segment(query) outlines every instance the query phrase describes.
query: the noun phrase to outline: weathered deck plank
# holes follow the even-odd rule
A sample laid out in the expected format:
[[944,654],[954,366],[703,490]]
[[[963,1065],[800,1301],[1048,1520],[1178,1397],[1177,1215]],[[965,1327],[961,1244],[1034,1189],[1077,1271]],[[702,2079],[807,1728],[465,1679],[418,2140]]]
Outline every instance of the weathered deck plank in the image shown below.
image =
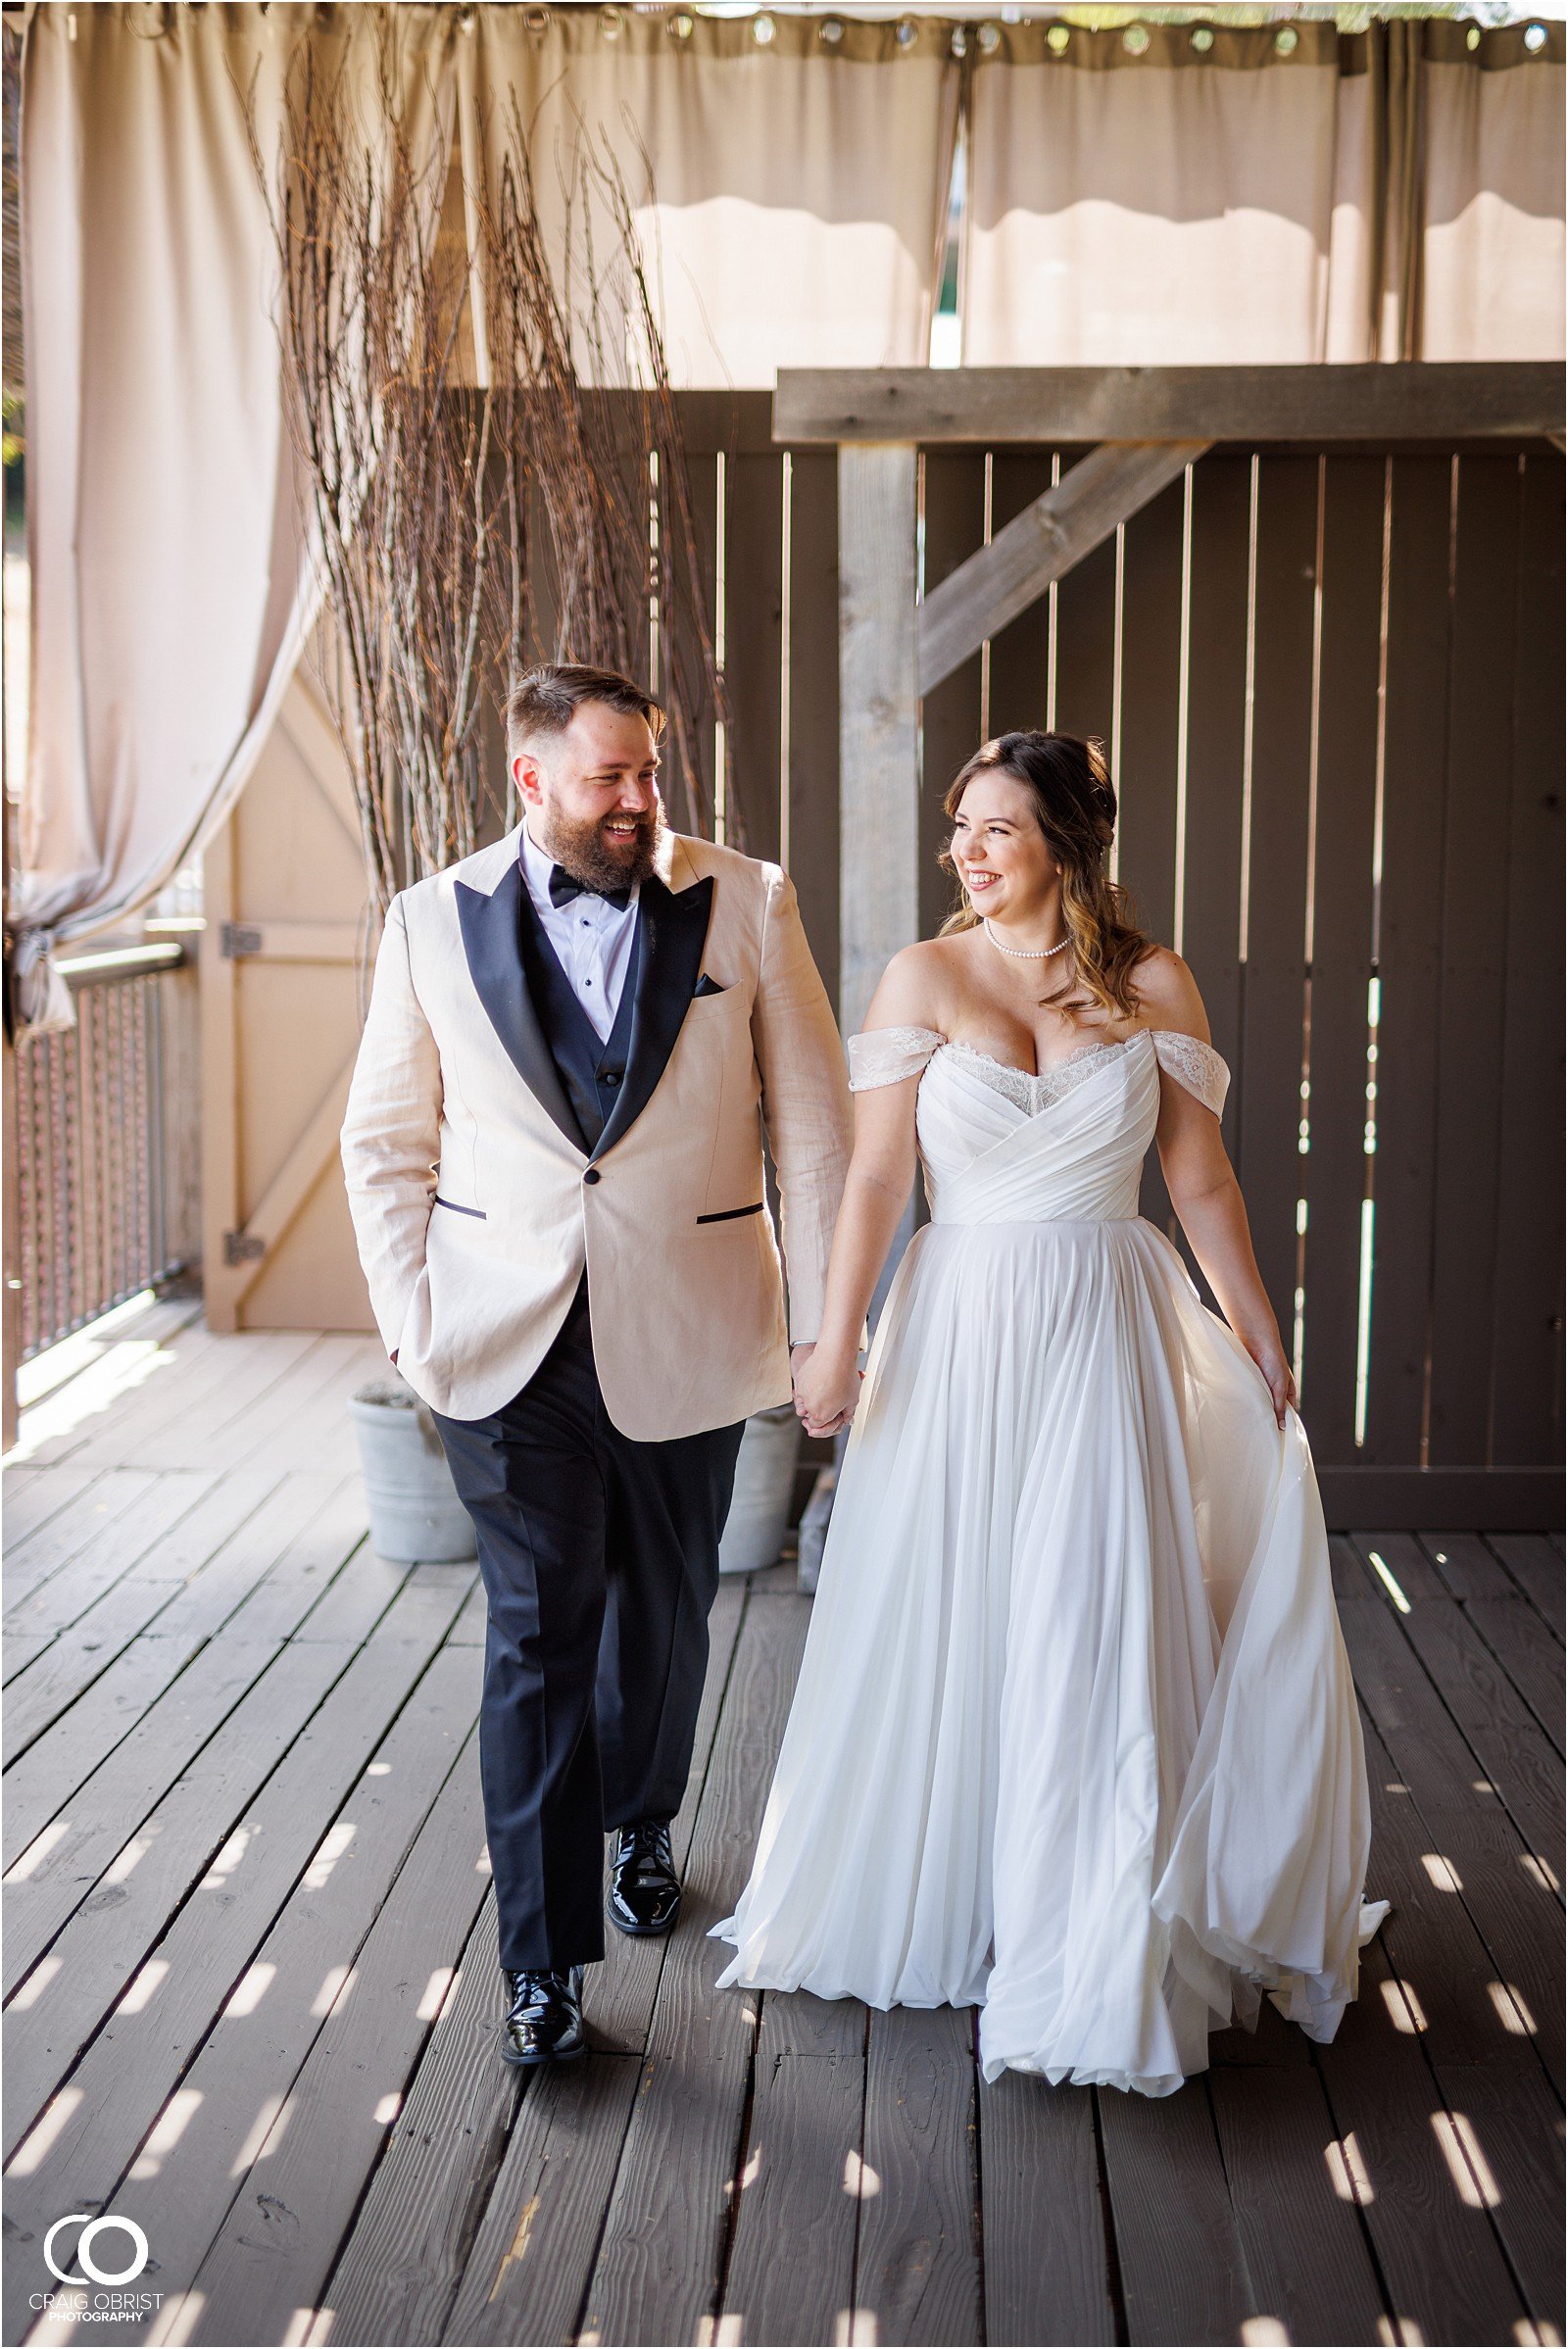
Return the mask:
[[856,2316],[873,2320],[877,2339],[907,2344],[965,2344],[982,2339],[975,2113],[974,2010],[897,2008],[870,2013],[863,2159],[865,2171],[856,2270]]
[[1334,2145],[1335,2130],[1320,2077],[1312,2067],[1213,2066],[1207,2091],[1251,2286],[1262,2319],[1282,2327],[1289,2340],[1375,2343],[1385,2312],[1379,2278]]
[[69,1918],[94,1890],[104,1873],[194,1763],[280,1650],[276,1643],[227,1640],[211,1643],[139,1722],[129,1736],[72,1801],[69,1816],[57,1818],[5,1880],[4,1989],[8,1997]]
[[[463,2340],[512,2337],[514,2292],[532,2293],[539,2260],[527,2261],[541,2208],[540,2164],[558,2204],[580,2101],[606,2140],[596,2148],[607,2202],[640,2067],[663,1945],[608,1934],[606,1961],[588,1972],[584,2003],[593,2049],[582,2093],[567,2080],[564,2113],[554,2111],[555,2082],[538,2080],[526,2127],[515,2126],[522,2080],[500,2061],[496,2043],[502,2003],[492,1900],[467,1940],[454,1990],[437,2023],[325,2293],[330,2318],[317,2320],[321,2337],[364,2343],[422,2343],[442,2338],[466,2274],[486,2280],[453,2320]],[[677,1864],[684,1868],[741,1620],[744,1591],[732,1582],[720,1586],[710,1619],[710,1657],[687,1792],[671,1831]],[[453,1646],[484,1623],[481,1584],[448,1638]],[[600,2059],[606,2048],[620,2045],[636,2031],[636,2061],[620,2072]],[[562,2323],[574,2325],[587,2264],[573,2281],[555,2274],[549,2280],[573,2295]],[[530,2323],[542,2321],[537,2302],[527,2301]],[[541,2239],[554,2221],[548,2210],[537,2231]]]
[[[590,1970],[586,2009],[592,2042],[587,2062],[533,2082],[521,2105],[443,2338],[455,2342],[572,2338],[587,2294],[616,2183],[634,2102],[647,2078],[646,2053],[662,1988],[663,1960],[687,1933],[688,1968],[706,1967],[708,1980],[720,1969],[700,1931],[723,1914],[698,1887],[717,1881],[727,1857],[721,1817],[733,1789],[744,1796],[760,1763],[746,1751],[746,1691],[769,1686],[755,1660],[762,1653],[756,1630],[742,1648],[734,1601],[721,1590],[716,1604],[738,1627],[711,1642],[705,1709],[712,1698],[717,1729],[700,1786],[695,1771],[672,1840],[679,1854],[684,1839],[685,1911],[676,1943],[628,1943],[612,1964]],[[615,1981],[644,1982],[648,1957],[657,1951],[660,1963],[644,2009],[641,1989],[617,1992]],[[701,1718],[697,1750],[704,1751]]]
[[1113,2246],[1107,2238],[1108,2205],[1102,2193],[1093,2090],[1064,2083],[1047,2091],[1039,2080],[1009,2071],[979,2089],[979,2137],[986,2338],[992,2344],[1083,2344],[1114,2342],[1121,2337],[1113,2282]]
[[251,1804],[354,1658],[352,1649],[287,1649],[270,1669],[259,1670],[255,1686],[224,1726],[101,1873],[55,1941],[25,1978],[6,2017],[5,2149],[8,2158],[153,1954],[220,1852],[229,1849]]
[[1464,1739],[1529,1844],[1561,1881],[1564,1873],[1565,1820],[1561,1758],[1464,1611],[1446,1597],[1413,1600],[1398,1624]]
[[1431,1849],[1417,1792],[1406,1791],[1378,1731],[1365,1727],[1375,1843],[1390,1880],[1401,1887],[1378,1936],[1392,1972],[1380,1984],[1396,2028],[1420,2043],[1448,2118],[1445,2142],[1456,2160],[1470,2160],[1496,2191],[1476,2187],[1536,2318],[1563,2328],[1562,2101],[1536,2045],[1540,2031],[1523,1992],[1500,1977],[1472,1915],[1425,1863]]
[[1464,1609],[1560,1757],[1568,1750],[1564,1725],[1564,1652],[1544,1635],[1531,1604],[1517,1596],[1470,1599]]
[[[318,1856],[343,1800],[421,1675],[467,1589],[418,1583],[416,1575],[276,1768],[159,1945],[156,1977],[146,1977],[147,1996],[121,2002],[9,2164],[7,2205],[14,2240],[37,2241],[60,2211],[106,2205],[261,1945],[303,1871]],[[27,2265],[14,2258],[7,2280],[6,2325],[17,2338],[24,2328]]]
[[[53,1721],[7,1770],[3,1849],[7,1868],[110,1753],[224,1620],[232,1616],[238,1636],[285,1636],[295,1629],[318,1595],[310,1567],[313,1535],[333,1497],[330,1482],[318,1476],[286,1480],[265,1511],[248,1520],[204,1575],[180,1591],[159,1618],[158,1629],[136,1638],[63,1716]],[[291,1596],[270,1625],[259,1611],[245,1624],[242,1603],[275,1572],[282,1572]],[[287,1574],[292,1559],[307,1569],[297,1578]],[[337,1528],[332,1529],[331,1549],[337,1549]]]
[[1117,2256],[1130,2343],[1178,2343],[1240,2341],[1252,2319],[1266,2313],[1250,2275],[1238,2215],[1232,2203],[1208,2097],[1200,2080],[1157,2100],[1103,2087],[1095,2090],[1104,2150],[1105,2173],[1115,2223]]
[[[8,1505],[7,2063],[8,2338],[27,2331],[40,2230],[65,2210],[109,2204],[147,2225],[166,2300],[154,2337],[269,2342],[901,2342],[1561,2337],[1563,1546],[1550,1536],[1377,1536],[1334,1543],[1335,1591],[1363,1704],[1374,1821],[1369,1891],[1394,1900],[1336,2040],[1316,2047],[1265,2003],[1258,2031],[1215,2034],[1209,2073],[1164,2100],[975,2075],[970,2017],[710,1988],[728,1950],[704,1935],[745,1880],[809,1614],[783,1572],[720,1586],[691,1780],[675,1833],[688,1909],[669,1942],[621,1941],[588,1979],[589,2060],[523,2084],[497,2060],[500,1994],[472,1744],[486,1609],[473,1565],[404,1569],[369,1551],[347,1400],[381,1359],[373,1340],[305,1334],[221,1338],[143,1320],[27,1412]],[[1365,1562],[1376,1546],[1409,1605],[1402,1611]]]
[[464,2279],[523,2090],[523,2076],[497,2059],[496,1918],[493,1891],[488,1895],[464,1947],[450,1995],[442,2005],[358,2212],[324,2286],[310,2338],[384,2349],[395,2343],[428,2344],[442,2340],[452,2303]]
[[1565,1578],[1563,1552],[1543,1535],[1488,1535],[1489,1543],[1526,1596],[1531,1600],[1561,1645],[1565,1639]]
[[[366,2066],[345,2060],[337,2081],[349,2109],[301,2128],[302,2075],[330,2020],[357,2001],[360,2028],[394,2033],[367,1973],[369,1934],[383,1930],[407,1864],[438,1814],[460,1843],[453,1817],[466,1817],[473,1789],[466,1789],[455,1811],[445,1792],[471,1730],[475,1707],[466,1661],[443,1651],[435,1657],[345,1801],[337,1821],[258,1949],[147,2141],[157,2148],[160,2130],[183,2102],[190,2111],[152,2173],[138,2156],[115,2205],[155,2234],[168,2292],[188,2290],[219,2240],[231,2237],[242,2202],[254,2231],[264,2236],[274,2213],[303,2205],[298,2224],[314,2227],[328,2190],[357,2194],[364,2176],[351,2176],[355,2128],[385,2090],[368,2091]],[[255,2186],[282,2138],[333,2172],[303,2191],[290,2169],[276,2189]],[[470,1849],[466,1860],[477,1908],[487,1885]],[[415,1998],[426,1988],[428,1972],[413,1983],[416,1949],[410,1945],[408,1971]],[[219,2286],[203,2274],[205,2303]],[[272,2200],[257,2210],[255,2192],[270,2192]]]
[[4,1577],[5,1604],[8,1628],[26,1629],[22,1613],[23,1605],[56,1574],[75,1563],[88,1549],[102,1543],[108,1551],[116,1541],[116,1527],[157,1484],[147,1471],[116,1469],[84,1479],[76,1493],[33,1532],[14,1544],[7,1539]]
[[1361,1953],[1361,1989],[1334,2040],[1317,2051],[1340,2144],[1350,2148],[1350,2166],[1363,2215],[1394,2309],[1393,2340],[1509,2342],[1526,2312],[1489,2220],[1455,2156],[1452,2132],[1417,2035],[1394,1988],[1387,1961],[1376,1939]]
[[1481,1535],[1472,1534],[1445,1534],[1419,1536],[1421,1550],[1436,1566],[1448,1594],[1460,1600],[1520,1595],[1518,1588]]
[[808,1599],[759,1595],[747,1608],[687,1872],[683,1932],[670,1942],[660,1982],[643,2074],[589,2286],[585,2324],[602,2341],[691,2341],[713,2310],[738,2177],[743,2113],[756,2042],[759,2003],[755,1993],[712,1986],[726,1947],[707,1940],[708,1928],[728,1914],[746,1880],[809,1617]]
[[785,2346],[831,2341],[846,2325],[855,2297],[858,2203],[874,2189],[860,2159],[866,2073],[866,2013],[856,2000],[824,2001],[802,1992],[765,1995],[757,2049],[754,2086],[735,2221],[716,2337],[730,2330],[741,2340]]
[[[453,1973],[488,1888],[476,1737],[470,1734],[386,1891],[304,2062],[291,2079],[286,2126],[281,2116],[243,2175],[227,2218],[194,2278],[202,2309],[190,2339],[220,2344],[282,2339],[295,2308],[314,2306],[399,2106],[415,2062],[450,1989]],[[443,1708],[451,1740],[464,1714],[473,1720],[478,1700],[469,1659],[456,1655],[433,1666],[425,1687],[442,1675],[452,1691]],[[206,2070],[214,2087],[224,2075],[223,2050],[215,2046]],[[224,2186],[242,2164],[247,2145],[224,2166]],[[308,1970],[293,1962],[287,1970],[303,1985]],[[251,2084],[267,2077],[253,2061]]]

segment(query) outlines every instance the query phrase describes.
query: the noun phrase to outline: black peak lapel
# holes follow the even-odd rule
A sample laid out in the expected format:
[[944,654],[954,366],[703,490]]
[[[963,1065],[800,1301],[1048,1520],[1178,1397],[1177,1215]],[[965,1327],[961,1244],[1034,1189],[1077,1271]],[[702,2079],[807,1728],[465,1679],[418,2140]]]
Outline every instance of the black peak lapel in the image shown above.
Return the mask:
[[460,881],[454,884],[465,952],[475,990],[506,1052],[546,1112],[577,1150],[585,1150],[584,1135],[572,1111],[536,1014],[525,978],[518,938],[519,894],[524,884],[519,866],[514,861],[495,890],[488,896]]
[[674,893],[654,873],[640,884],[639,905],[643,938],[625,1078],[618,1098],[592,1155],[599,1159],[623,1136],[650,1101],[663,1072],[696,989],[710,921],[713,883],[710,875]]

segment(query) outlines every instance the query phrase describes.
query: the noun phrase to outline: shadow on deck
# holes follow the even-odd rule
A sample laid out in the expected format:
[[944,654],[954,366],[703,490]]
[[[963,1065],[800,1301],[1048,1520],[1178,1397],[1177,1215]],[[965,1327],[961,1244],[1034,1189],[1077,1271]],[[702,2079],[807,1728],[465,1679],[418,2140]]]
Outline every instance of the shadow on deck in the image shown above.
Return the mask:
[[[383,1358],[367,1341],[301,1334],[214,1337],[183,1307],[153,1307],[27,1410],[5,1485],[6,2338],[292,2343],[1555,2342],[1563,2325],[1563,1552],[1554,1536],[1336,1539],[1336,1587],[1362,1705],[1375,1814],[1371,1890],[1394,1900],[1336,2041],[1313,2047],[1265,2002],[1259,2032],[1217,2035],[1210,2070],[1162,2101],[975,2072],[972,2017],[711,1989],[728,1948],[705,1938],[744,1883],[809,1614],[785,1568],[720,1589],[693,1777],[676,1830],[687,1910],[669,1943],[614,1943],[589,1982],[590,2058],[523,2084],[496,2059],[500,1992],[475,1758],[483,1598],[473,1566],[392,1567],[368,1551],[346,1396]],[[116,2324],[42,2314],[44,2233],[64,2214],[111,2210],[146,2230],[156,2310]],[[128,2238],[106,2231],[96,2264],[122,2269]]]

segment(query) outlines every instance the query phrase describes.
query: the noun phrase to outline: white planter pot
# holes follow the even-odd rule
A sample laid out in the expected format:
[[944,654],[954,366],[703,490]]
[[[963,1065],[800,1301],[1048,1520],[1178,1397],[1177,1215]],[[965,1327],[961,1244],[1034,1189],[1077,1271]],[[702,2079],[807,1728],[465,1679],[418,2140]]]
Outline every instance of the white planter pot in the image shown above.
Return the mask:
[[746,1423],[737,1461],[733,1497],[718,1550],[720,1573],[745,1573],[771,1566],[778,1561],[788,1528],[802,1430],[793,1402],[754,1414]]
[[425,1406],[406,1384],[383,1379],[360,1391],[350,1400],[364,1475],[372,1548],[393,1562],[458,1562],[477,1556],[472,1522],[458,1496],[436,1428]]

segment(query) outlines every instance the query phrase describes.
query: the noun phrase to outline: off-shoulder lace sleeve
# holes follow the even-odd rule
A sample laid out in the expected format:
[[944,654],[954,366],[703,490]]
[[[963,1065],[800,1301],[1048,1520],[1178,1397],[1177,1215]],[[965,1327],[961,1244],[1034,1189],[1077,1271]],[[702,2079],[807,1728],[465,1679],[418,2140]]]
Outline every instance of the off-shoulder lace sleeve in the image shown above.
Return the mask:
[[1156,1057],[1163,1068],[1217,1115],[1221,1112],[1230,1082],[1230,1072],[1223,1058],[1212,1047],[1180,1031],[1154,1030],[1153,1039]]
[[935,1051],[946,1041],[940,1033],[916,1026],[893,1026],[856,1033],[848,1039],[849,1081],[852,1092],[893,1084],[921,1071]]

